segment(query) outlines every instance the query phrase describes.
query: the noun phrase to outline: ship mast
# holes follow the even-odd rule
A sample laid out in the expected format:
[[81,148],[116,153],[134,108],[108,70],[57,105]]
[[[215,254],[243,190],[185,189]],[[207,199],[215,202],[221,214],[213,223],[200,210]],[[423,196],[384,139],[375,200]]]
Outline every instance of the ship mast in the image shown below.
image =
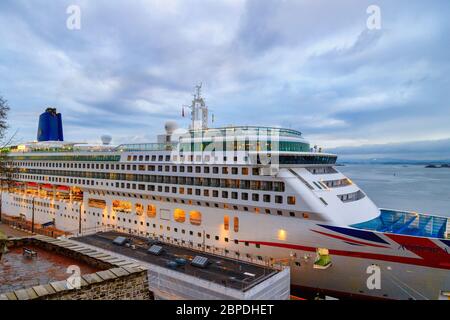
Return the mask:
[[191,109],[191,123],[190,130],[203,129],[208,129],[208,117],[209,119],[208,109],[203,98],[201,95],[202,82],[198,85],[196,85],[196,91],[194,94],[194,98],[191,105],[186,107]]

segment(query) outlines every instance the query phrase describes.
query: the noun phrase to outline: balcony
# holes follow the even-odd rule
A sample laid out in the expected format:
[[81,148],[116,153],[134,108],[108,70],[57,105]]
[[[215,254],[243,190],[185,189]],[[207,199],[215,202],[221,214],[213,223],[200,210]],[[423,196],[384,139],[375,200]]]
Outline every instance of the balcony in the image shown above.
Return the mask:
[[380,214],[377,218],[351,226],[355,228],[397,234],[436,238],[445,238],[450,236],[450,218],[422,214],[411,212],[398,211],[394,210],[381,209]]

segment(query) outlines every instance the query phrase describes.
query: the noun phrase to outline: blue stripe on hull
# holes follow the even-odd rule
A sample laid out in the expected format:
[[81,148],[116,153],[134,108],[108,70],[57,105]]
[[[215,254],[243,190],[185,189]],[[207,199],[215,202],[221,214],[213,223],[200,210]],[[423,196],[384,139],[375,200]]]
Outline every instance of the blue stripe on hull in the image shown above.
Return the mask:
[[384,244],[390,244],[384,240],[377,235],[372,232],[368,231],[351,229],[333,226],[319,225],[320,226],[330,230],[350,236],[357,238]]

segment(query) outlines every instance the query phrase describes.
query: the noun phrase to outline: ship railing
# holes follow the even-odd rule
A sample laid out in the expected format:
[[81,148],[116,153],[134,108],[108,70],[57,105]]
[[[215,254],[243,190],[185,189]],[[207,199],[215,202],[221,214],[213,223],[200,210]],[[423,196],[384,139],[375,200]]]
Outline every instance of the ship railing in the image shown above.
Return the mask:
[[442,216],[423,214],[410,211],[404,211],[392,209],[380,208],[383,225],[381,229],[380,226],[376,228],[379,231],[403,234],[411,226],[415,231],[414,235],[423,236],[429,236],[439,238],[448,238],[450,234],[450,218]]
[[289,169],[290,172],[296,177],[311,190],[315,190],[314,189],[311,185],[310,183],[309,183],[297,173],[292,169]]
[[450,239],[450,219],[447,219],[446,225],[446,229],[444,237],[447,239]]
[[291,129],[273,127],[255,126],[231,126],[225,127],[212,128],[197,130],[189,130],[190,135],[200,132],[204,134],[208,134],[210,136],[215,134],[216,135],[224,136],[235,132],[239,133],[254,132],[259,135],[262,134],[277,134],[285,136],[302,137],[302,133],[298,131]]
[[175,150],[178,144],[176,143],[142,143],[138,144],[124,144],[120,145],[115,148],[115,151],[121,151],[119,152],[126,151],[170,151]]
[[80,237],[95,234],[101,232],[105,232],[112,231],[116,230],[112,227],[104,226],[95,226],[97,227],[86,228],[82,228],[81,233],[79,229],[68,231],[67,232],[73,235],[71,236],[73,237]]
[[[183,243],[182,241],[176,240],[170,237],[166,237],[152,233],[148,237],[171,245],[185,248],[196,251],[203,252],[213,255],[234,260],[241,262],[245,262],[258,265],[263,266],[267,268],[274,269],[281,271],[289,267],[289,265],[286,261],[282,260],[274,260],[267,257],[249,255],[241,254],[237,252],[229,251],[224,248],[203,245],[200,247],[195,246],[193,242],[188,241]],[[130,233],[139,236],[143,235],[136,231],[133,231]]]

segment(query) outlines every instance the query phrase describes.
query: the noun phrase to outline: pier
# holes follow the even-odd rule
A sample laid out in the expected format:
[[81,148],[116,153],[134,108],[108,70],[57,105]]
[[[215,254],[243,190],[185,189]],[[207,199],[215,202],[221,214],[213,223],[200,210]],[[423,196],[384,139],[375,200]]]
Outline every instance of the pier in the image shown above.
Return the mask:
[[[152,245],[147,238],[111,231],[72,238],[71,240],[91,247],[121,259],[131,259],[148,270],[149,289],[153,292],[155,299],[192,299],[196,300],[215,299],[237,299],[250,300],[261,299],[288,300],[290,293],[290,271],[288,267],[279,270],[265,266],[253,264],[169,244],[159,241],[155,244],[162,248],[161,254],[152,254],[147,251]],[[198,255],[209,262],[203,267],[193,266],[192,262]],[[123,237],[129,240],[132,245],[117,245],[112,242],[118,237]],[[182,259],[186,262],[178,266],[175,261]]]

